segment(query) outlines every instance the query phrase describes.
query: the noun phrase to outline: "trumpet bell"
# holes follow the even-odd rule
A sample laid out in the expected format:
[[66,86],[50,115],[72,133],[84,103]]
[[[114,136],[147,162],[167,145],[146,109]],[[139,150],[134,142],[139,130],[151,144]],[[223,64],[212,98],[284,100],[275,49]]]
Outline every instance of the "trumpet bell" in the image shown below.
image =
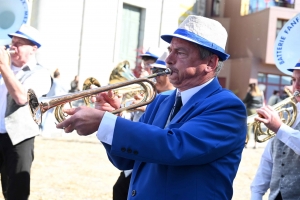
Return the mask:
[[22,24],[26,24],[28,20],[29,17],[28,4],[27,0],[0,0],[0,46],[2,46],[10,44],[11,40],[11,38],[7,35],[10,33],[16,32],[21,26]]
[[[29,106],[30,112],[34,121],[39,125],[42,123],[42,115],[43,113],[41,109],[42,107],[40,105],[37,97],[32,89],[29,89],[27,93],[28,104]],[[46,107],[45,109],[47,109]]]

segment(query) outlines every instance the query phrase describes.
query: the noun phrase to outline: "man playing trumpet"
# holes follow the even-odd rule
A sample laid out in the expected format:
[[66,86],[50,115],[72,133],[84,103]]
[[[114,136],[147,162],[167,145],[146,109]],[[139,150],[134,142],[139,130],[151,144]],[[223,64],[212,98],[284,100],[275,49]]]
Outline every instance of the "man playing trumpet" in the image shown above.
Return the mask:
[[[300,196],[300,172],[299,168],[300,164],[300,117],[299,113],[300,109],[300,97],[296,97],[297,103],[297,117],[292,127],[290,127],[283,123],[277,112],[270,106],[265,106],[257,110],[259,116],[255,119],[265,124],[265,126],[276,134],[268,143],[262,155],[260,164],[255,177],[251,185],[251,200],[261,200],[266,191],[270,188],[270,194],[269,199],[275,200],[286,199],[298,199]],[[295,67],[288,69],[288,70],[293,72],[292,79],[292,84],[293,92],[300,91],[300,60]]]
[[119,108],[109,93],[100,93],[98,106],[100,110],[82,107],[65,111],[72,116],[63,122],[57,125],[57,128],[64,128],[65,132],[71,132],[76,129],[79,135],[88,135],[98,130],[97,136],[106,149],[110,161],[118,168],[124,170],[133,168],[128,195],[128,199],[163,199],[167,200],[180,199],[206,199],[217,199],[228,200],[232,198],[233,191],[232,186],[240,162],[246,136],[246,109],[242,101],[230,91],[222,88],[218,81],[217,76],[223,65],[223,61],[227,60],[229,55],[224,52],[227,38],[227,33],[225,29],[219,22],[205,17],[189,15],[173,34],[164,35],[160,37],[170,44],[169,49],[170,54],[166,59],[167,67],[171,69],[173,73],[169,76],[170,82],[178,89],[170,94],[159,94],[152,103],[147,106],[146,111],[139,122],[133,122],[116,116],[102,110],[108,110],[112,104],[113,109]]
[[49,72],[44,68],[38,64],[35,58],[35,53],[41,45],[38,31],[34,28],[28,25],[22,25],[18,31],[8,35],[12,38],[11,49],[15,53],[10,56],[5,48],[0,48],[0,137],[0,164],[2,189],[5,199],[20,200],[24,200],[28,199],[30,192],[30,171],[33,159],[34,141],[35,136],[39,134],[39,129],[30,117],[30,113],[27,104],[27,90],[30,88],[34,89],[38,97],[48,93],[51,86],[51,78]]

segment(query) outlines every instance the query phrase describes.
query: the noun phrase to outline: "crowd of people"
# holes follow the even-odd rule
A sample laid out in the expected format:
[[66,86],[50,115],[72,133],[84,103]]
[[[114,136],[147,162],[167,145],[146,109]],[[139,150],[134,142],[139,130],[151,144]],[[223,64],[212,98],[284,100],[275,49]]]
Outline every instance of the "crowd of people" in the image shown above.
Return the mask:
[[[64,121],[57,124],[56,128],[68,133],[75,131],[80,135],[86,136],[96,132],[97,139],[102,143],[112,164],[121,171],[112,190],[114,200],[137,199],[231,199],[233,194],[233,184],[241,159],[243,150],[253,131],[252,127],[247,125],[247,116],[259,113],[255,118],[276,134],[269,140],[261,159],[259,167],[251,185],[252,200],[260,200],[269,188],[270,190],[270,199],[299,199],[300,192],[297,188],[300,184],[299,166],[300,147],[299,116],[291,127],[283,123],[273,105],[281,101],[279,90],[275,91],[266,103],[263,92],[259,88],[256,82],[250,82],[246,97],[242,100],[229,90],[222,88],[217,77],[225,62],[229,57],[225,50],[228,35],[224,27],[215,20],[199,16],[189,15],[172,34],[161,35],[161,39],[169,44],[168,51],[151,47],[141,55],[143,71],[140,76],[143,77],[159,73],[154,79],[157,94],[153,102],[130,112],[110,113],[121,107],[122,95],[117,95],[110,91],[98,93],[94,99],[94,107],[80,106],[63,110],[69,117]],[[34,156],[34,138],[41,132],[30,116],[27,99],[27,89],[32,88],[38,97],[53,96],[79,91],[79,77],[76,75],[69,90],[62,86],[58,68],[52,75],[36,61],[35,55],[41,44],[39,31],[28,25],[22,25],[18,31],[8,35],[13,39],[10,48],[12,55],[4,48],[0,48],[0,170],[3,195],[8,200],[28,199],[30,192],[30,171]],[[292,92],[300,91],[300,61],[289,69],[292,73]],[[41,128],[44,132],[54,119],[52,109],[47,112]],[[144,95],[135,93],[132,104],[138,102]],[[166,69],[171,69],[171,74],[166,73]],[[296,96],[296,102],[300,101],[300,97]]]

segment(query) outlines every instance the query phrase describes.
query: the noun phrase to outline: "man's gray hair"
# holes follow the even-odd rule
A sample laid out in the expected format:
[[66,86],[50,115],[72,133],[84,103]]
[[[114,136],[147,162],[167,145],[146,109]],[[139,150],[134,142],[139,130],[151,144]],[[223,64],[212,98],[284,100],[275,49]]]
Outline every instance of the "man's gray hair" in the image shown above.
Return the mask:
[[[215,53],[213,53],[208,50],[197,44],[193,44],[196,45],[199,50],[200,54],[200,58],[203,59],[205,59],[214,54]],[[222,68],[223,66],[223,61],[221,61],[219,60],[217,64],[217,66],[215,70],[215,76],[217,76]]]

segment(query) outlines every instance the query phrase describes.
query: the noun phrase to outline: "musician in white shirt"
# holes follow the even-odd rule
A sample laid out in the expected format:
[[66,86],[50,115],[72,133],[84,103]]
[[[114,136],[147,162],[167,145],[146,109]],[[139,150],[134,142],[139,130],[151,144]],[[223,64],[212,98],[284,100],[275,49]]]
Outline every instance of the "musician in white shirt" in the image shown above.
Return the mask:
[[[272,107],[267,105],[257,110],[257,113],[262,116],[255,119],[265,124],[267,128],[276,133],[276,136],[269,141],[262,155],[261,161],[255,177],[251,185],[251,200],[260,200],[269,188],[270,190],[270,194],[269,199],[273,199],[277,200],[284,199],[298,199],[300,196],[300,170],[298,169],[300,165],[300,130],[299,132],[300,124],[300,118],[299,114],[293,126],[291,127],[283,123],[278,114]],[[295,67],[288,70],[293,72],[292,79],[293,84],[292,85],[293,91],[300,91],[300,62],[298,62]],[[300,96],[296,97],[297,105],[297,114],[300,110]]]
[[0,47],[0,124],[0,159],[1,177],[2,191],[5,199],[19,200],[28,199],[30,192],[30,171],[34,156],[34,137],[39,134],[39,128],[32,118],[28,107],[27,94],[28,89],[34,90],[37,98],[48,93],[51,86],[51,76],[47,69],[38,64],[35,57],[36,52],[41,45],[41,42],[38,30],[28,25],[24,24],[14,33],[8,34],[12,39],[10,50],[15,53],[9,56],[6,49]]

